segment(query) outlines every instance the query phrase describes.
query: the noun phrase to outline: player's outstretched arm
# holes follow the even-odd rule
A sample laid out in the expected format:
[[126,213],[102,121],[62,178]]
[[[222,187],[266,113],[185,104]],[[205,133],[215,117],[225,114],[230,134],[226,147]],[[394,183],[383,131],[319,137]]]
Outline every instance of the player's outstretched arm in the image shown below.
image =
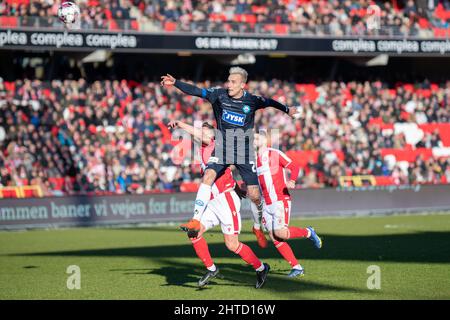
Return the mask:
[[273,99],[269,98],[263,98],[261,97],[262,106],[260,106],[264,108],[268,107],[272,107],[281,111],[289,115],[294,118],[297,118],[299,113],[298,109],[295,107],[289,107]]
[[202,130],[200,128],[196,128],[193,126],[183,122],[175,120],[176,121],[170,121],[167,126],[171,129],[180,128],[182,129],[192,136],[196,142],[201,143],[205,145],[209,145],[211,143],[212,137],[203,134]]
[[190,84],[176,79],[172,76],[169,74],[166,75],[161,77],[161,85],[165,87],[169,87],[174,86],[186,94],[201,97],[203,97],[204,94],[202,89]]
[[277,152],[278,156],[279,164],[290,172],[290,177],[288,182],[287,183],[287,187],[291,189],[295,188],[296,181],[299,175],[300,170],[300,166],[295,162],[290,159],[287,155],[280,151]]

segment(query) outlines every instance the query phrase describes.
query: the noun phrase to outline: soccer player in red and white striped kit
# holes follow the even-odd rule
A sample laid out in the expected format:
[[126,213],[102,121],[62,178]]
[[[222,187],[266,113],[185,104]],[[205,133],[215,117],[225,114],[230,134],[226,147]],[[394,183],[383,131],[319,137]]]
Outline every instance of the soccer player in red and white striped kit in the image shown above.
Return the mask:
[[[211,198],[206,209],[200,219],[200,231],[192,230],[188,231],[188,235],[193,245],[195,252],[208,270],[198,283],[200,287],[205,286],[211,279],[219,276],[219,269],[214,263],[209,252],[208,245],[203,235],[208,230],[220,224],[224,236],[225,244],[228,249],[241,257],[245,262],[253,267],[256,272],[257,281],[255,286],[257,289],[262,287],[266,280],[270,267],[267,263],[263,263],[255,254],[251,248],[245,244],[239,241],[238,236],[241,230],[241,217],[240,213],[241,201],[240,197],[237,192],[243,195],[243,191],[239,189],[234,179],[230,167],[227,167],[223,174],[217,178],[212,186]],[[214,127],[204,122],[200,131],[194,127],[181,121],[171,121],[168,125],[171,129],[180,128],[191,135],[196,143],[201,145],[200,153],[202,173],[205,169],[209,159],[215,147],[214,132]]]
[[[255,135],[254,143],[257,150],[257,164],[256,168],[259,184],[263,197],[265,203],[263,213],[262,222],[269,234],[276,248],[285,260],[291,265],[292,269],[288,275],[290,277],[304,276],[304,269],[298,262],[290,246],[286,241],[291,239],[300,238],[307,238],[311,240],[317,248],[322,248],[322,242],[320,238],[312,227],[302,228],[289,226],[290,213],[291,209],[291,198],[288,188],[294,188],[299,172],[299,167],[284,153],[280,150],[268,147],[268,139],[266,134],[259,133]],[[290,176],[289,181],[286,181],[286,176],[285,169],[290,170]]]

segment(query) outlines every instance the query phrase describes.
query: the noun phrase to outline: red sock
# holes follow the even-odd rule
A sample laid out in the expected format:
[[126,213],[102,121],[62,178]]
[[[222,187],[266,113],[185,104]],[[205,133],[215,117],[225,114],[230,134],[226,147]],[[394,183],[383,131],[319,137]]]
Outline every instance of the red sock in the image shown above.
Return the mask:
[[206,240],[202,237],[194,239],[191,239],[192,244],[197,255],[202,261],[206,268],[210,267],[213,265],[213,261],[210,255],[208,247]]
[[299,263],[298,262],[289,244],[285,242],[273,241],[275,242],[273,242],[275,246],[284,259],[293,267],[297,265]]
[[247,263],[251,265],[255,270],[261,267],[262,263],[251,249],[251,248],[246,245],[242,243],[239,243],[238,249],[234,252],[237,254]]
[[288,229],[288,239],[299,238],[306,238],[308,235],[308,231],[306,228],[290,227]]

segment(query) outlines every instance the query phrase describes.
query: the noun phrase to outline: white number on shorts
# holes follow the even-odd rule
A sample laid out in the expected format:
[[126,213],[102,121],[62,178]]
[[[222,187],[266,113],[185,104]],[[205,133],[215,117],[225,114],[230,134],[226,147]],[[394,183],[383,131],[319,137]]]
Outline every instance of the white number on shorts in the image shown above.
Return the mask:
[[248,163],[252,164],[252,172],[256,172],[256,166],[254,161],[251,161]]

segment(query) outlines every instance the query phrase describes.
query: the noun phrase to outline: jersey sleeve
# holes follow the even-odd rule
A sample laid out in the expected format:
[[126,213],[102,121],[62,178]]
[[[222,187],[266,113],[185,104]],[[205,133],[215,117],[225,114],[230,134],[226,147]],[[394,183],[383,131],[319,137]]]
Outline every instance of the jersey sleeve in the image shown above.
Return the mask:
[[205,88],[201,89],[202,91],[201,95],[202,97],[202,98],[206,99],[211,103],[213,104],[218,98],[221,92],[222,88],[212,87],[214,88]]
[[286,106],[272,99],[263,97],[261,96],[255,96],[255,98],[256,110],[265,108],[269,107],[272,107],[286,113],[289,113],[289,108]]
[[183,92],[189,95],[201,97],[201,98],[206,99],[210,102],[213,103],[216,101],[220,93],[221,88],[200,88],[194,85],[178,80],[175,81],[175,86]]
[[281,151],[272,149],[274,150],[273,151],[271,155],[273,161],[278,161],[279,165],[284,168],[286,168],[292,161],[286,154]]
[[290,180],[292,180],[296,181],[298,177],[300,169],[298,165],[289,158],[286,154],[281,151],[278,150],[273,153],[276,158],[272,160],[278,161],[279,165],[284,168],[290,170]]

